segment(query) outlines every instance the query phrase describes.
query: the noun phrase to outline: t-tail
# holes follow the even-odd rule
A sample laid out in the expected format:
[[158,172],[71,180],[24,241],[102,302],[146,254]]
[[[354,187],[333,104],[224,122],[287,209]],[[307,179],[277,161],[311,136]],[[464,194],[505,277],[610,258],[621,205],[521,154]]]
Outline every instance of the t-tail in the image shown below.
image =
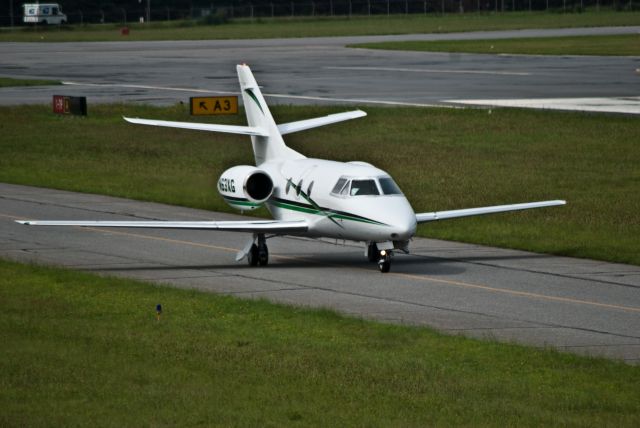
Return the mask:
[[266,162],[305,159],[303,155],[287,147],[281,135],[283,135],[366,116],[365,112],[358,110],[334,114],[322,117],[293,122],[277,125],[274,120],[258,85],[249,67],[245,64],[237,65],[237,71],[247,119],[248,126],[229,125],[202,123],[168,121],[132,118],[123,118],[129,122],[137,124],[236,134],[251,136],[256,166],[258,166]]

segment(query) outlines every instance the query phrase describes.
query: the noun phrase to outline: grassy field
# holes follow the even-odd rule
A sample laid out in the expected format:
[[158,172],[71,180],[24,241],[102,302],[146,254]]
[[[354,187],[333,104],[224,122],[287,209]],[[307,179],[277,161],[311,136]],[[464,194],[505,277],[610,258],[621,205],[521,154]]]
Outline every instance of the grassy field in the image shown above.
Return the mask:
[[620,12],[603,10],[580,13],[514,12],[495,14],[400,15],[382,16],[322,17],[266,18],[253,20],[245,19],[232,20],[225,24],[213,25],[197,25],[193,22],[161,22],[145,25],[129,23],[130,35],[122,36],[120,30],[123,25],[115,24],[91,24],[83,26],[69,26],[44,28],[20,27],[14,30],[5,29],[0,32],[0,41],[37,42],[104,41],[189,40],[275,38],[390,34],[439,33],[484,30],[506,30],[532,28],[555,28],[640,25],[640,12]]
[[424,41],[390,42],[350,45],[350,47],[374,49],[423,51],[453,52],[468,53],[497,54],[528,54],[551,55],[592,55],[615,56],[640,56],[640,34],[631,34],[629,35],[538,38],[524,38],[492,40],[446,41]]
[[0,77],[0,88],[5,87],[31,86],[42,86],[61,85],[60,81],[47,80],[33,79],[17,79],[5,77]]
[[[106,278],[67,270],[23,265],[0,260],[0,338],[0,425],[5,426],[387,426],[638,426],[640,422],[640,368],[605,360],[586,358],[547,350],[440,335],[428,329],[383,324],[347,318],[329,311],[300,309],[197,292],[155,286],[129,280]],[[155,305],[164,305],[160,321],[156,320]]]
[[[637,143],[640,125],[636,117],[507,109],[471,110],[366,107],[369,117],[286,137],[290,146],[308,156],[343,161],[366,160],[388,171],[396,180],[417,212],[564,198],[569,204],[564,207],[432,223],[419,227],[419,235],[581,257],[640,264],[640,185],[640,147]],[[190,120],[187,105],[169,108],[113,105],[90,107],[88,118],[54,116],[48,106],[1,107],[0,181],[112,195],[215,210],[231,211],[214,189],[218,177],[228,166],[254,163],[249,139],[239,136],[137,126],[123,122],[122,115],[173,120]],[[345,108],[280,106],[273,109],[277,121],[284,122],[328,114]],[[245,123],[242,115],[214,120],[223,123]],[[264,210],[259,215],[268,216]]]

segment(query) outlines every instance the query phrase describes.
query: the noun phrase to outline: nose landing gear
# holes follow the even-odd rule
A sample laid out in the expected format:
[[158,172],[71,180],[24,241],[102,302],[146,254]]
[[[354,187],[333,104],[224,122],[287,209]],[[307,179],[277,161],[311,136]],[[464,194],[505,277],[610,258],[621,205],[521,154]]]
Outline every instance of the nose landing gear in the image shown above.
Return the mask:
[[391,249],[379,249],[377,243],[373,242],[369,242],[367,246],[366,255],[370,262],[377,262],[380,272],[385,273],[389,272],[390,268],[391,261],[393,254]]
[[389,250],[381,250],[379,253],[378,267],[379,267],[380,272],[385,273],[389,272],[392,255],[392,252]]

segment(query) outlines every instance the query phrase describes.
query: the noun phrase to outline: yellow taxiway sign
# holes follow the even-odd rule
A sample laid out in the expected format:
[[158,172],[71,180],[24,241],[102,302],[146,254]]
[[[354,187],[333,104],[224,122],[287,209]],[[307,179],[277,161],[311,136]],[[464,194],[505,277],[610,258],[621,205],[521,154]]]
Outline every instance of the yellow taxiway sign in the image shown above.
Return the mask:
[[191,115],[215,115],[238,114],[238,96],[222,96],[220,97],[190,97],[190,107]]

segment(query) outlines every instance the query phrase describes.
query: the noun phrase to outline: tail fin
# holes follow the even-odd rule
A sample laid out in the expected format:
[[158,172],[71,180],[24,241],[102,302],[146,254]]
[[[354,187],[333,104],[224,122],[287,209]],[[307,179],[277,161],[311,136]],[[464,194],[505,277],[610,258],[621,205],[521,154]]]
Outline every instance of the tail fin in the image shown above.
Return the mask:
[[259,165],[267,161],[277,159],[302,159],[304,156],[293,150],[287,147],[263,97],[255,79],[249,67],[245,64],[237,65],[237,71],[247,119],[249,127],[254,127],[264,130],[268,136],[251,136],[256,165]]

